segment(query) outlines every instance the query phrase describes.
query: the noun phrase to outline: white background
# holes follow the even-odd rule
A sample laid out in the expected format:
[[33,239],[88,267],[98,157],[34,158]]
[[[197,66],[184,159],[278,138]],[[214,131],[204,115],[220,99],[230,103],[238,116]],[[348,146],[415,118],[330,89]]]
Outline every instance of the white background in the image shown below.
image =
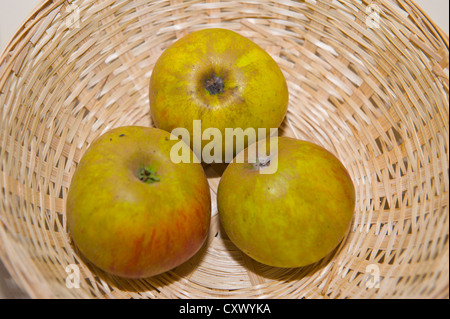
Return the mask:
[[[15,32],[23,23],[40,2],[39,0],[0,0],[0,53],[1,53]],[[436,24],[442,28],[446,34],[449,34],[449,4],[450,0],[414,0],[418,5],[424,9],[424,10]],[[5,298],[22,298],[26,296],[19,291],[1,263],[0,264],[0,299]]]

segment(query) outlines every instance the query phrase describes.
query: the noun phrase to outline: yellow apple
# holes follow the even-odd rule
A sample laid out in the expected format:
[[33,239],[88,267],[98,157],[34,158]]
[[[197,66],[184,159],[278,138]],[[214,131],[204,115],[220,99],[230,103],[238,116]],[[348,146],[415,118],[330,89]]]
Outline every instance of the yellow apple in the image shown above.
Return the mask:
[[[241,163],[234,161],[228,165],[221,178],[218,189],[218,209],[221,223],[231,241],[242,251],[259,262],[272,266],[289,268],[304,266],[320,260],[332,251],[345,236],[350,226],[355,206],[355,190],[348,172],[339,160],[329,152],[316,144],[287,137],[275,137],[270,140],[278,143],[277,151],[267,156],[258,157],[256,161],[251,162],[246,149],[244,159]],[[267,171],[270,165],[275,165],[275,169]]]
[[[209,230],[211,206],[209,185],[201,164],[172,163],[169,152],[177,141],[170,139],[170,133],[159,129],[134,126],[125,126],[108,131],[98,138],[89,148],[83,156],[72,178],[67,200],[67,219],[68,227],[74,242],[85,257],[98,267],[112,274],[128,278],[141,278],[156,275],[171,269],[186,261],[198,251],[206,239]],[[185,145],[186,150],[190,151],[189,145]]]
[[[233,31],[219,28],[211,28],[193,32],[180,39],[167,48],[158,59],[152,71],[149,89],[151,116],[156,126],[170,132],[177,128],[183,128],[189,131],[188,143],[200,159],[204,146],[212,142],[218,147],[219,142],[221,152],[217,159],[224,159],[227,151],[231,160],[235,154],[256,140],[267,137],[271,128],[278,128],[282,122],[287,110],[289,96],[286,80],[279,66],[269,54],[259,46],[247,38]],[[232,129],[236,128],[244,130],[250,128],[256,131],[255,136],[243,136],[247,139],[239,149],[232,139],[225,140],[225,128]],[[201,120],[201,144],[197,148],[193,142],[193,120]],[[207,131],[211,128],[217,128],[220,136],[209,136]],[[258,134],[257,128],[267,129],[264,133]]]

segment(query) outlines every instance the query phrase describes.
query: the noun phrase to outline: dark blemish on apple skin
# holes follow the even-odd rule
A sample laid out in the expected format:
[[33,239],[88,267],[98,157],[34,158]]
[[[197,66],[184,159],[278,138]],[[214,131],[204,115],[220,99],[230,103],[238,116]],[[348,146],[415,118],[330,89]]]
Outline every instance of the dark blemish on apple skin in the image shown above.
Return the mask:
[[112,141],[112,138],[110,138],[110,141]]
[[167,137],[163,138],[166,140],[164,141],[169,141],[169,138]]
[[237,87],[232,88],[230,94],[231,92],[231,97],[232,95],[234,99],[235,98],[237,103],[245,103],[245,101],[244,97],[240,94],[238,85]]
[[125,134],[120,134],[119,137],[121,137],[125,136]]

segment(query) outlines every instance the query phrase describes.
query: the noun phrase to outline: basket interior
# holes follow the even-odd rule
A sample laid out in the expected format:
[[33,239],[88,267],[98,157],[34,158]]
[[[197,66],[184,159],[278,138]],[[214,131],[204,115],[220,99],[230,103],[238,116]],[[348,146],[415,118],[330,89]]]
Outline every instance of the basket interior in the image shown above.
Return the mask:
[[[227,1],[75,1],[44,1],[12,38],[0,61],[0,189],[0,256],[16,281],[31,297],[92,298],[345,298],[435,298],[448,296],[449,266],[448,146],[449,92],[448,61],[448,38],[410,1]],[[274,268],[257,263],[239,251],[229,240],[219,225],[215,195],[223,167],[210,165],[205,167],[210,182],[213,206],[210,235],[203,248],[189,261],[173,270],[155,277],[139,280],[125,280],[100,271],[81,256],[73,245],[66,227],[65,202],[72,175],[84,152],[93,140],[111,128],[126,125],[153,126],[149,111],[148,86],[153,66],[160,54],[173,42],[192,31],[213,27],[231,29],[251,39],[271,54],[281,68],[288,83],[290,97],[288,113],[279,131],[281,135],[312,141],[334,153],[345,165],[355,184],[357,200],[352,227],[344,240],[329,256],[310,266],[292,269]],[[69,288],[67,284],[72,264],[80,270],[81,288]]]

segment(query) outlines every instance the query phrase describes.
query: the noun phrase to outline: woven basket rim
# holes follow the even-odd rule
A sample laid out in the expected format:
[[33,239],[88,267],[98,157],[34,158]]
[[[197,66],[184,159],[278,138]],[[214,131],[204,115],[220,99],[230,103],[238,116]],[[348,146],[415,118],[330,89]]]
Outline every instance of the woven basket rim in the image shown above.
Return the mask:
[[[40,12],[47,6],[54,5],[52,6],[56,7],[58,3],[51,0],[40,0],[25,19],[22,24],[18,27],[14,33],[9,39],[2,52],[0,52],[0,65],[2,64],[6,54],[12,51],[10,47],[14,47],[15,40],[20,37],[21,32],[26,31],[26,25],[30,22],[32,18]],[[438,32],[447,49],[449,49],[449,35],[445,33],[443,29],[437,24],[434,21],[425,11],[422,7],[417,4],[415,0],[404,0],[410,3],[415,9],[419,11],[423,18],[427,20],[432,27]],[[57,0],[60,2],[64,2],[66,0]]]
[[[33,25],[41,21],[33,19],[45,10],[53,11],[66,1],[62,0],[53,1],[47,0],[41,0],[32,11],[10,39],[0,54],[0,71],[3,70],[2,65],[14,63],[16,58],[20,56],[22,41],[29,33]],[[19,285],[23,289],[34,298],[50,297],[51,296],[41,295],[32,284],[28,284],[26,280],[26,276],[15,268],[12,260],[8,253],[3,251],[2,244],[2,237],[0,237],[0,255],[7,269],[13,278]],[[448,68],[449,36],[437,25],[433,21],[414,0],[404,0],[404,4],[414,9],[416,13],[420,14],[420,19],[426,22],[425,24],[433,28],[438,35],[442,45],[446,48],[447,52],[441,52],[446,58],[446,63]],[[432,298],[440,298],[447,299],[449,295],[449,284],[447,281],[447,286],[440,291],[436,292]],[[2,89],[4,84],[3,80],[4,74],[0,74],[0,89]],[[444,80],[448,82],[448,74]],[[448,156],[447,158],[447,169],[448,167]],[[0,185],[3,181],[0,179]],[[0,227],[2,221],[0,218]],[[0,235],[2,235],[1,230]]]
[[427,21],[431,24],[434,29],[436,29],[447,48],[449,48],[449,35],[437,24],[434,21],[430,16],[431,15],[427,14],[423,8],[417,4],[415,0],[409,0],[414,7],[418,10]]

